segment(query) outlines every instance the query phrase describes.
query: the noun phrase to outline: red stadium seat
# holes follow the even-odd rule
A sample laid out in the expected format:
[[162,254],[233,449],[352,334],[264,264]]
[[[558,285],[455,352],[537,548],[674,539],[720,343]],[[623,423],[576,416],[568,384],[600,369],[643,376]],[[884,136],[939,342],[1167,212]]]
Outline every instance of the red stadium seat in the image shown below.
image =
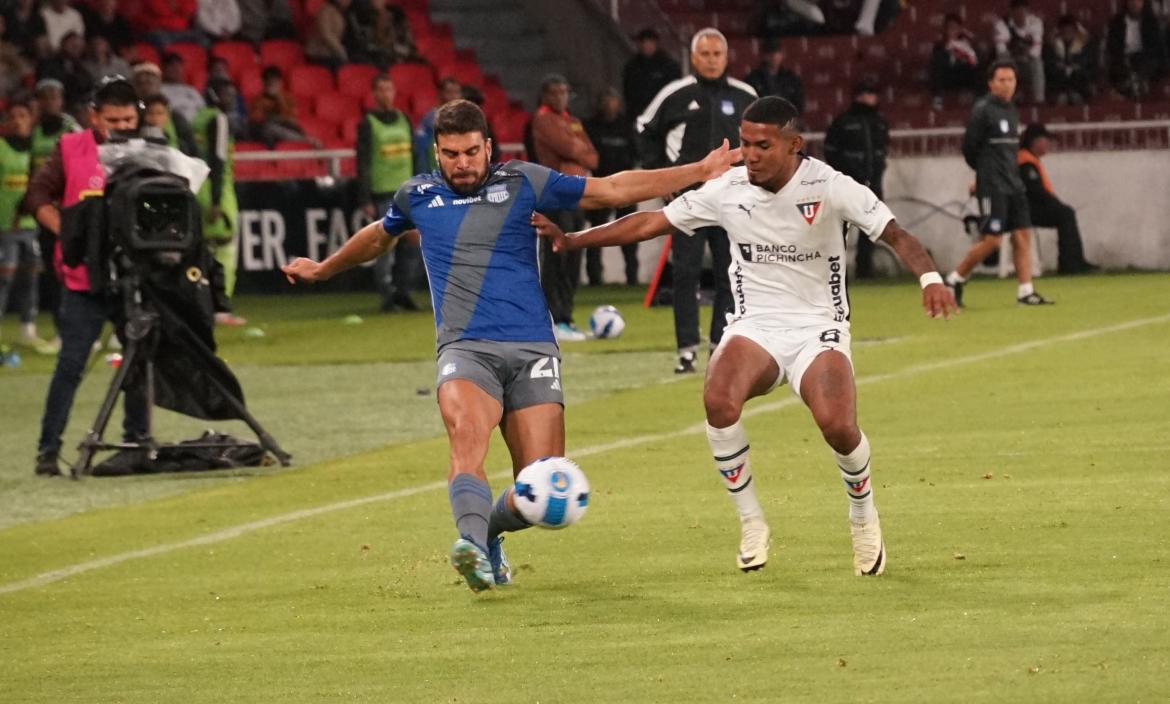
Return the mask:
[[263,89],[263,85],[261,77],[261,69],[257,66],[252,66],[242,70],[241,74],[237,80],[237,86],[242,96],[247,100],[249,100],[260,93]]
[[307,28],[314,25],[316,16],[321,7],[326,4],[327,0],[304,0],[303,7],[303,19]]
[[355,97],[362,97],[371,91],[371,81],[381,72],[377,67],[367,64],[346,64],[339,68],[337,74],[337,83],[338,89],[342,94]]
[[315,98],[314,112],[317,117],[332,124],[337,125],[359,119],[362,114],[362,104],[358,98],[338,92],[319,93]]
[[143,62],[150,62],[157,65],[160,64],[160,56],[158,50],[152,45],[144,43],[138,43],[131,46],[124,52],[126,60],[132,65]]
[[203,47],[192,42],[176,42],[166,46],[162,52],[176,54],[182,58],[185,78],[190,83],[194,84],[194,78],[201,73],[206,75],[208,51]]
[[338,134],[337,124],[320,118],[309,116],[298,118],[298,121],[304,133],[309,136],[317,139],[323,143],[329,140],[337,138]]
[[304,51],[300,43],[292,40],[267,40],[260,43],[260,62],[262,67],[271,66],[276,66],[286,73],[294,66],[305,63]]
[[210,52],[211,56],[224,59],[228,64],[231,77],[239,83],[245,71],[258,66],[257,55],[250,43],[241,41],[221,41],[212,46]]
[[357,137],[358,121],[353,121],[351,122],[343,123],[341,131],[342,139],[347,147],[353,147],[357,141]]
[[301,96],[312,97],[324,92],[333,92],[335,87],[333,74],[324,67],[312,65],[300,65],[291,67],[286,78],[286,85],[291,93],[295,96]]
[[[304,159],[295,160],[281,160],[276,162],[278,175],[283,178],[300,179],[309,178],[326,173],[322,160]],[[282,142],[276,144],[275,151],[284,152],[309,151],[315,149],[310,144],[298,142]]]
[[[242,161],[237,159],[234,163],[234,176],[240,180],[258,180],[271,177],[275,170],[274,162],[258,161]],[[267,151],[267,147],[263,144],[258,142],[241,141],[236,143],[234,148],[236,153],[257,152]]]
[[433,90],[435,86],[434,73],[429,65],[418,63],[400,63],[389,67],[388,72],[394,82],[398,92],[410,95],[420,90]]
[[[447,65],[455,63],[455,48],[451,37],[440,35],[432,35],[416,37],[416,45],[421,56],[433,66]],[[439,73],[440,78],[448,75]]]

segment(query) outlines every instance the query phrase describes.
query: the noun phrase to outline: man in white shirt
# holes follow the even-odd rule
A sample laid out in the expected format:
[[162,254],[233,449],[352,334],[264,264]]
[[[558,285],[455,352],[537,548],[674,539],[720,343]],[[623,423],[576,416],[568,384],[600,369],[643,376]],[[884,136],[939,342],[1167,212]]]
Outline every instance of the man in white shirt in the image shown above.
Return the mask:
[[191,85],[185,81],[184,62],[180,55],[172,53],[166,53],[162,58],[162,82],[159,92],[167,98],[173,112],[180,114],[188,122],[193,121],[195,114],[206,106],[203,96]]
[[1030,88],[1033,104],[1043,104],[1045,97],[1045,76],[1042,56],[1044,37],[1044,29],[1042,20],[1030,11],[1029,0],[1012,0],[1009,16],[997,20],[994,26],[994,41],[998,59],[1012,59],[1020,68],[1021,77]]
[[764,97],[746,108],[739,132],[746,166],[738,167],[671,202],[664,210],[640,212],[584,232],[566,235],[537,215],[533,226],[561,249],[615,245],[649,239],[678,229],[688,234],[701,227],[723,226],[730,236],[732,261],[729,271],[735,304],[725,334],[708,367],[704,393],[708,438],[716,467],[741,516],[741,541],[736,564],[743,572],[763,568],[771,535],[753,486],[748,440],[740,415],[747,400],[766,394],[786,380],[808,407],[835,457],[849,497],[855,575],[875,575],[884,572],[887,560],[870,481],[870,447],[856,420],[856,397],[851,358],[843,224],[854,224],[870,239],[888,244],[922,283],[924,308],[929,316],[946,318],[958,309],[929,256],[916,239],[897,224],[888,208],[868,188],[803,153],[795,106],[780,97]]
[[67,0],[50,0],[40,11],[45,24],[48,42],[53,52],[57,52],[60,48],[62,39],[69,33],[75,33],[84,39],[85,35],[85,26],[84,21],[79,11],[68,5]]

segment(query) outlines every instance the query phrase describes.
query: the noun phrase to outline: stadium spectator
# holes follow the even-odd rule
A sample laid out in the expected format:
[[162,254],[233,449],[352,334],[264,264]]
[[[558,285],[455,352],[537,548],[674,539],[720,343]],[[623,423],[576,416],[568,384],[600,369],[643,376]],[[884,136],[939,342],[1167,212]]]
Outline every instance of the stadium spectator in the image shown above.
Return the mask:
[[717,471],[739,514],[742,534],[735,565],[744,572],[765,567],[771,534],[755,489],[747,432],[741,418],[744,404],[787,381],[793,394],[803,400],[835,458],[847,493],[854,573],[858,576],[882,574],[887,564],[878,511],[874,506],[870,444],[857,423],[856,388],[850,354],[849,303],[845,288],[844,244],[841,234],[845,226],[856,226],[871,238],[889,245],[922,283],[922,306],[932,318],[947,317],[957,309],[928,253],[914,237],[898,225],[888,207],[869,190],[804,153],[795,107],[781,98],[765,96],[744,110],[741,150],[746,163],[671,202],[665,209],[643,212],[570,238],[551,229],[551,222],[535,223],[539,233],[556,241],[560,249],[619,244],[649,239],[678,230],[692,233],[703,227],[722,226],[730,233],[736,254],[737,310],[709,364],[703,394],[707,437]]
[[118,76],[127,77],[131,75],[131,69],[129,63],[122,57],[114,53],[107,37],[103,35],[97,34],[89,37],[84,61],[84,65],[95,85],[104,78],[112,76]]
[[[210,171],[197,196],[203,216],[203,233],[207,246],[223,270],[224,294],[229,298],[233,295],[236,281],[237,249],[235,238],[239,209],[234,181],[234,143],[227,111],[234,109],[237,101],[237,89],[230,79],[220,77],[210,80],[206,90],[208,104],[195,115],[192,125],[198,150],[197,156],[206,162]],[[246,324],[246,320],[225,310],[215,312],[215,322],[220,325],[239,326]]]
[[30,166],[30,150],[34,116],[32,102],[26,94],[13,96],[7,107],[5,119],[9,129],[6,137],[0,137],[0,317],[6,310],[10,295],[14,290],[14,284],[19,284],[22,290],[15,291],[22,303],[19,312],[21,325],[18,341],[43,353],[52,353],[56,348],[38,337],[36,323],[39,274],[42,264],[35,222],[31,216],[19,214],[19,209],[27,188]]
[[297,34],[293,12],[288,0],[237,0],[241,15],[240,37],[257,45],[265,39],[273,39],[296,38]]
[[[717,29],[707,28],[698,31],[691,40],[691,62],[694,74],[665,86],[637,121],[637,129],[643,144],[642,157],[648,165],[689,163],[702,158],[705,153],[725,140],[738,144],[740,119],[743,109],[757,98],[754,89],[748,84],[727,76],[727,40]],[[718,344],[733,304],[728,273],[731,261],[727,232],[718,227],[703,227],[693,235],[676,232],[671,239],[673,306],[678,357],[674,372],[695,373],[700,340],[699,323],[699,287],[704,248],[709,247],[712,255],[715,292],[709,341],[712,350]]]
[[365,52],[371,62],[384,68],[398,62],[417,59],[418,55],[406,16],[400,7],[389,5],[388,0],[370,0],[367,7],[358,10],[358,26],[362,31],[362,39],[365,44]]
[[662,195],[724,173],[735,153],[719,149],[697,164],[656,172],[629,172],[604,178],[570,177],[530,163],[511,161],[501,167],[490,165],[491,145],[482,137],[487,118],[474,104],[460,100],[442,106],[434,125],[441,167],[436,173],[414,177],[400,188],[384,218],[364,227],[322,263],[299,257],[282,269],[290,283],[322,281],[382,254],[406,231],[419,230],[432,286],[437,332],[438,404],[449,435],[449,500],[459,538],[451,548],[451,562],[475,592],[511,583],[511,571],[501,545],[501,534],[530,527],[516,511],[511,487],[504,490],[493,505],[484,467],[491,436],[498,426],[511,454],[514,474],[540,457],[564,455],[564,406],[559,354],[540,280],[533,242],[533,209],[554,210],[623,206]]
[[321,146],[319,141],[306,135],[296,119],[295,98],[285,90],[283,73],[278,67],[268,66],[262,72],[263,90],[253,98],[249,106],[249,131],[254,139],[264,142],[271,148],[279,141],[302,142],[310,143],[317,147]]
[[759,29],[759,36],[765,40],[786,36],[812,35],[822,33],[826,18],[818,3],[813,0],[770,0],[758,5],[758,18],[754,23]]
[[770,95],[785,98],[797,108],[799,114],[803,115],[805,104],[803,85],[802,81],[798,75],[784,66],[785,55],[783,47],[779,39],[770,39],[765,42],[761,63],[746,76],[745,80],[761,97]]
[[1167,47],[1163,31],[1151,6],[1144,0],[1126,0],[1124,8],[1110,20],[1106,42],[1106,57],[1108,64],[1110,80],[1116,90],[1126,96],[1136,100],[1148,95],[1151,83],[1161,78],[1167,70]]
[[1057,104],[1081,104],[1088,101],[1093,93],[1096,76],[1098,45],[1087,29],[1071,15],[1064,15],[1059,18],[1057,31],[1047,45],[1045,56],[1050,99]]
[[1021,137],[1017,161],[1021,177],[1026,189],[1033,225],[1040,227],[1052,227],[1057,229],[1058,239],[1058,273],[1063,274],[1079,274],[1093,271],[1099,268],[1085,260],[1082,242],[1075,209],[1059,200],[1055,193],[1041,160],[1050,150],[1050,133],[1042,123],[1033,123],[1026,127]]
[[[854,89],[854,98],[850,107],[833,119],[827,130],[824,142],[825,161],[833,168],[849,176],[872,191],[880,201],[883,197],[882,180],[886,166],[889,131],[887,123],[878,110],[879,90],[874,81],[866,79],[860,82]],[[857,278],[869,278],[874,275],[873,260],[874,242],[865,236],[859,236],[857,246],[854,273]]]
[[416,163],[421,173],[433,171],[437,166],[434,148],[434,136],[433,129],[435,117],[441,106],[458,99],[462,98],[462,87],[459,81],[449,76],[441,79],[438,84],[439,105],[427,111],[420,119],[415,131],[414,141]]
[[166,101],[166,111],[168,118],[162,129],[168,137],[168,144],[177,148],[189,155],[194,155],[196,147],[189,121],[182,114],[172,110],[169,101],[162,92],[161,68],[151,62],[143,62],[133,66],[131,81],[138,94],[144,102],[153,96],[163,96]]
[[[609,87],[600,93],[595,114],[584,123],[585,130],[598,153],[598,165],[593,171],[594,176],[603,177],[634,169],[637,163],[637,136],[632,122],[622,109],[621,95],[615,88]],[[587,279],[591,286],[603,283],[602,249],[588,249],[585,254]],[[639,268],[636,242],[621,247],[625,265],[625,279],[628,286],[637,285]],[[599,209],[586,211],[585,216],[591,226],[603,224],[614,218],[620,218],[635,211],[636,205],[613,209]]]
[[[472,84],[466,84],[461,86],[461,98],[473,103],[483,111],[486,100],[486,97],[480,88]],[[489,124],[484,133],[487,139],[492,139],[494,144],[494,136],[489,122]],[[497,159],[498,155],[493,153],[493,159]]]
[[[358,123],[356,151],[357,182],[364,212],[370,220],[386,213],[397,190],[418,171],[413,154],[413,129],[407,115],[395,109],[396,87],[390,76],[384,73],[374,77],[371,86],[375,107],[366,113]],[[422,262],[417,237],[406,237],[392,252],[388,252],[377,259],[374,267],[376,287],[381,297],[381,310],[386,313],[398,308],[414,312],[420,308],[410,296],[422,277]]]
[[[161,131],[166,140],[167,145],[177,149],[190,156],[199,156],[195,139],[191,128],[184,122],[178,121],[172,112],[167,97],[161,94],[149,95],[143,99],[144,108],[143,121],[146,126],[154,127]],[[183,125],[181,130],[179,124]]]
[[33,74],[33,65],[22,55],[20,47],[16,44],[10,41],[7,31],[7,20],[5,15],[0,14],[0,96],[7,95],[23,85]]
[[[54,256],[64,287],[57,323],[61,346],[48,390],[38,446],[35,473],[44,476],[60,475],[58,455],[74,398],[92,348],[107,320],[117,321],[122,317],[123,307],[120,297],[91,293],[88,273],[84,265],[71,267],[62,263],[58,239]],[[104,82],[95,93],[91,129],[63,136],[47,163],[32,177],[24,204],[43,227],[60,237],[62,220],[61,211],[75,205],[92,192],[104,188],[105,175],[97,159],[97,146],[107,139],[111,130],[135,129],[138,125],[139,96],[127,81]],[[125,388],[124,440],[144,441],[149,427],[148,410],[144,389],[137,383]]]
[[309,59],[334,69],[347,62],[364,60],[364,55],[354,55],[359,33],[351,8],[353,0],[327,0],[318,10],[305,45],[305,54]]
[[640,31],[634,38],[637,51],[623,67],[623,94],[627,110],[632,118],[639,116],[663,87],[680,77],[681,71],[678,63],[659,46],[660,36],[653,28],[647,28]]
[[140,0],[137,14],[129,18],[133,27],[140,33],[143,39],[161,48],[175,42],[188,41],[206,45],[206,38],[192,27],[197,10],[196,0]]
[[94,80],[85,66],[85,41],[81,34],[70,32],[61,39],[60,51],[50,58],[42,62],[37,68],[37,79],[51,78],[61,82],[64,88],[65,107],[74,114],[85,110],[95,84]]
[[198,0],[198,6],[196,14],[196,26],[213,41],[230,39],[240,31],[242,25],[240,8],[237,0]]
[[49,43],[45,21],[35,5],[35,0],[17,0],[4,17],[9,40],[18,47],[25,58],[34,62],[47,58],[52,52]]
[[[572,176],[586,176],[598,166],[598,154],[580,120],[568,112],[570,89],[567,79],[557,73],[545,77],[540,87],[540,105],[530,122],[532,150],[536,162],[552,170]],[[578,341],[586,339],[586,335],[573,323],[573,303],[581,272],[581,253],[554,252],[549,242],[541,241],[541,281],[555,326],[556,338],[561,341]],[[574,207],[544,211],[545,215],[564,229],[579,230],[585,222],[581,210]]]
[[1012,60],[1017,66],[1024,84],[1030,89],[1032,103],[1041,105],[1045,99],[1045,79],[1042,55],[1044,42],[1044,29],[1042,20],[1031,11],[1029,0],[1011,0],[1010,14],[997,20],[994,25],[994,42],[998,60]]
[[165,53],[162,58],[162,83],[159,91],[167,97],[173,111],[181,115],[186,121],[190,122],[196,113],[206,105],[202,96],[195,87],[186,82],[184,60],[180,55],[173,53]]
[[933,106],[937,110],[942,108],[944,94],[959,92],[974,95],[982,91],[982,83],[979,70],[979,57],[973,44],[974,36],[966,29],[960,16],[949,12],[944,19],[942,36],[932,49],[929,73],[930,88],[933,98]]
[[1032,223],[1027,196],[1017,163],[1019,124],[1019,112],[1011,101],[1016,89],[1016,67],[1011,61],[1002,60],[991,63],[988,73],[988,95],[975,104],[962,140],[962,153],[968,165],[976,171],[976,195],[980,200],[982,237],[970,249],[955,269],[948,274],[945,282],[953,291],[958,304],[963,306],[963,291],[967,278],[977,265],[1000,248],[1004,232],[1011,232],[1015,268],[1018,282],[1017,301],[1025,305],[1042,305],[1052,303],[1034,290],[1032,272],[1030,230]]
[[95,37],[104,37],[113,51],[117,53],[131,46],[134,40],[130,24],[124,16],[118,11],[118,0],[98,0],[91,5],[85,6],[82,11],[85,19],[86,35],[91,40]]
[[[232,139],[246,139],[248,114],[246,101],[236,88],[234,105],[225,110],[228,117]],[[208,85],[218,79],[224,79],[234,84],[229,63],[221,57],[212,57],[208,64]],[[211,103],[205,97],[205,102]]]
[[68,5],[67,0],[47,0],[41,9],[41,16],[44,21],[49,46],[52,51],[60,50],[64,38],[69,34],[76,34],[84,40],[86,30],[84,20],[79,11]]

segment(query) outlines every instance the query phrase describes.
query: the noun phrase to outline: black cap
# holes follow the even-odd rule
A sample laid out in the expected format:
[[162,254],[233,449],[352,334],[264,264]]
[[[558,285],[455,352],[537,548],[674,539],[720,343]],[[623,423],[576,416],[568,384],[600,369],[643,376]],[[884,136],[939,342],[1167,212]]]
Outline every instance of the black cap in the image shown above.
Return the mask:
[[652,40],[657,41],[661,38],[657,31],[652,28],[648,27],[639,31],[634,37],[634,41]]
[[856,96],[864,94],[880,94],[880,89],[875,78],[867,76],[858,81],[854,87],[853,95]]
[[1021,136],[1020,141],[1021,147],[1028,148],[1038,139],[1044,137],[1051,137],[1052,134],[1043,123],[1032,123],[1025,128]]

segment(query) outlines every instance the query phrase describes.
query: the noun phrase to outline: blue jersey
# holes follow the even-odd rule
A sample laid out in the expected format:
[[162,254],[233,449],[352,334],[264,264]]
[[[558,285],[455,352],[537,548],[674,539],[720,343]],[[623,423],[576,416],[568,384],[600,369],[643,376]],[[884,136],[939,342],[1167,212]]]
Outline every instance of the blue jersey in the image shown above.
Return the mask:
[[477,191],[465,195],[453,191],[438,171],[413,177],[398,190],[383,220],[383,228],[394,237],[414,227],[420,231],[423,257],[428,272],[439,347],[457,340],[481,340],[507,342],[555,342],[550,315],[539,277],[536,235],[530,221],[533,211],[575,209],[585,189],[585,177],[565,175],[542,166],[514,160],[491,168],[485,181]]

